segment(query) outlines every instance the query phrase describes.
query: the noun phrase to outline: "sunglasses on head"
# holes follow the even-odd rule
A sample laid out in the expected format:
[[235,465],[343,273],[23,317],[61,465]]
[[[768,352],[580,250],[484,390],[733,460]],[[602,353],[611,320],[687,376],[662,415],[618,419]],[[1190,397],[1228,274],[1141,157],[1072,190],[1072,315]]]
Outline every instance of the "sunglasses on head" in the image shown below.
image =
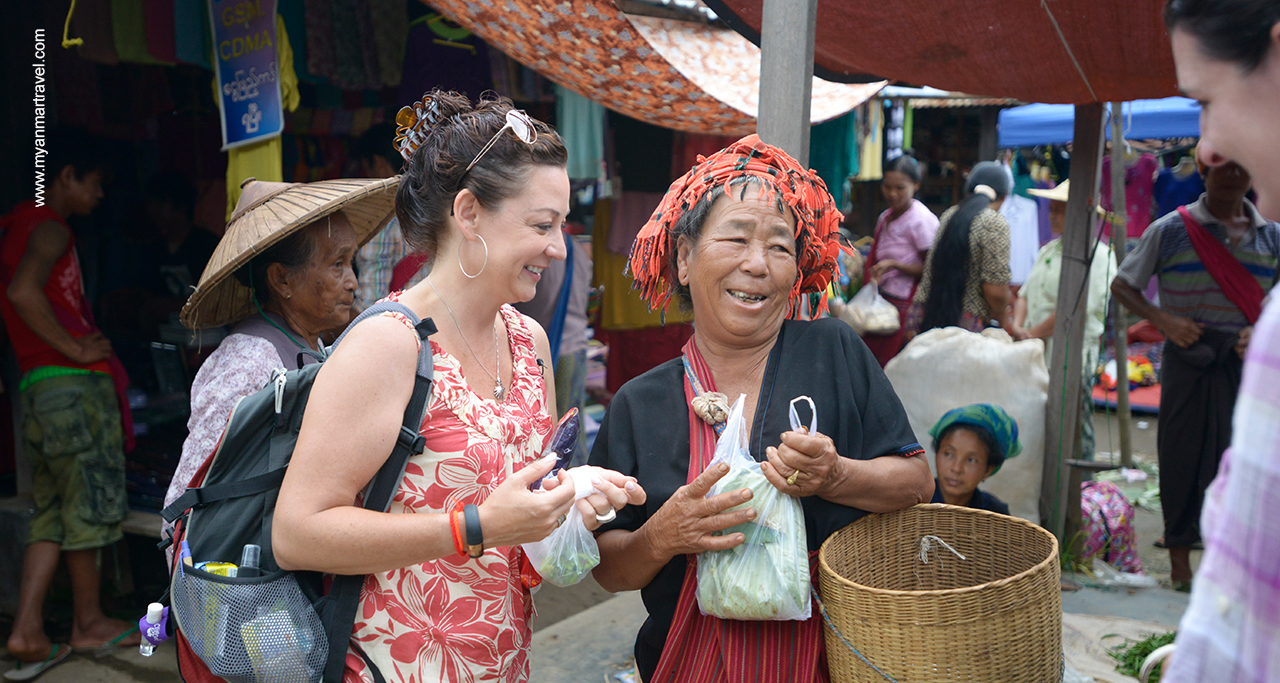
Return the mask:
[[537,132],[532,120],[524,111],[512,109],[507,112],[505,123],[477,154],[464,171],[463,178],[493,146],[505,131],[510,130],[524,143],[532,145],[537,139]]

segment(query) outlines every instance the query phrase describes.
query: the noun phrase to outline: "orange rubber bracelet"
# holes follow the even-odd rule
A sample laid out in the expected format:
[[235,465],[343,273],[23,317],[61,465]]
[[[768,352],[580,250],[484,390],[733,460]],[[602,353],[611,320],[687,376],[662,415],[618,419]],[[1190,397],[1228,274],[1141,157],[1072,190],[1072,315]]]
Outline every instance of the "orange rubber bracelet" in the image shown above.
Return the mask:
[[457,508],[450,512],[450,524],[454,546],[457,553],[464,556],[468,554],[467,553],[462,534],[461,526],[458,520],[458,516],[462,511],[462,507],[460,503]]

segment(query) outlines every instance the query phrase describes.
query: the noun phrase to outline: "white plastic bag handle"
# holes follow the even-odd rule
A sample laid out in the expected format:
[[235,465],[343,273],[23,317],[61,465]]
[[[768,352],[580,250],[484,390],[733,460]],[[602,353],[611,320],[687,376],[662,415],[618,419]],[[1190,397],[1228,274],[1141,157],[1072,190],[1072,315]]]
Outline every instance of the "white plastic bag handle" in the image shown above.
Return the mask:
[[797,397],[792,400],[789,405],[789,417],[791,429],[799,433],[803,426],[795,407],[798,402],[803,401],[807,402],[811,410],[811,419],[807,434],[812,434],[816,432],[816,407],[813,400],[806,395]]

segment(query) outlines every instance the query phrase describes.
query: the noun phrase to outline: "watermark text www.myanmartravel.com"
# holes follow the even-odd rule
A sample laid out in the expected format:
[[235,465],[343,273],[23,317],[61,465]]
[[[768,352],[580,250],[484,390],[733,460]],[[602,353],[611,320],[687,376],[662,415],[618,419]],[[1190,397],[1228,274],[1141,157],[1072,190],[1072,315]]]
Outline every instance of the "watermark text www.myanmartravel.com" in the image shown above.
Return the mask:
[[33,97],[34,181],[35,200],[36,206],[44,206],[46,159],[48,152],[46,144],[46,99],[47,81],[45,61],[46,53],[45,31],[42,27],[34,30],[33,55],[34,92]]

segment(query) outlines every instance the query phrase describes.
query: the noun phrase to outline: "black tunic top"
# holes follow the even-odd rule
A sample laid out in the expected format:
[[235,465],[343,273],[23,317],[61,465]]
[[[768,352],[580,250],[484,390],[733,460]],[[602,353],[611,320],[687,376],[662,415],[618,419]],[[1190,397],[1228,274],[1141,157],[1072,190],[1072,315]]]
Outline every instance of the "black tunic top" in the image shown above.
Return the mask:
[[[886,455],[904,456],[922,452],[902,405],[873,355],[847,324],[831,318],[814,321],[785,321],[768,359],[750,437],[750,454],[763,461],[766,447],[780,445],[780,435],[789,429],[788,404],[796,396],[809,395],[817,406],[817,431],[832,438],[841,457],[864,460]],[[601,531],[612,529],[638,530],[687,481],[690,443],[688,406],[684,396],[684,365],[679,357],[627,382],[614,397],[599,430],[589,463],[636,477],[647,493],[646,505],[625,507],[614,521],[601,527]],[[641,592],[649,615],[637,638],[636,655],[641,678],[651,680],[669,630],[686,569],[686,555],[674,557]],[[810,550],[817,550],[829,535],[868,513],[814,497],[801,498]],[[809,423],[807,403],[796,406],[804,425]]]

